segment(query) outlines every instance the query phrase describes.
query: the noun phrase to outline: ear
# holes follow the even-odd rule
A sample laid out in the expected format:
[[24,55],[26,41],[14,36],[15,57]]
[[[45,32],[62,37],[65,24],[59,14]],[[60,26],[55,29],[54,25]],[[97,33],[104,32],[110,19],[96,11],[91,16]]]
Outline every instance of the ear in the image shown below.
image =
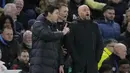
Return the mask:
[[48,12],[48,16],[51,16],[51,14],[52,13]]

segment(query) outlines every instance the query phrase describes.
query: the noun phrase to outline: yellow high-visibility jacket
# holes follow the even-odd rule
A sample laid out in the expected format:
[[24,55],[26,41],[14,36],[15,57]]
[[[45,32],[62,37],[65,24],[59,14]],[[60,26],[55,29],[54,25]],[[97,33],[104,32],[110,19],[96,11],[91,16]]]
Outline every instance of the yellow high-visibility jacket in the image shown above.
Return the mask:
[[90,8],[98,10],[102,10],[103,8],[106,4],[105,3],[97,2],[93,0],[85,0],[85,4],[87,4]]
[[98,64],[98,71],[102,65],[103,62],[108,58],[109,58],[109,57],[112,53],[108,48],[104,48],[104,50],[100,60]]

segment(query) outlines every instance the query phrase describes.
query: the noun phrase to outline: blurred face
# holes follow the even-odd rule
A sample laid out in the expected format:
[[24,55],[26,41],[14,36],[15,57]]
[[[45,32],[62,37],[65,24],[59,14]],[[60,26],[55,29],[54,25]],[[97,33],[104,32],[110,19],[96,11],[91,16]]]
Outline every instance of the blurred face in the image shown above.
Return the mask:
[[8,41],[12,41],[13,37],[13,30],[11,29],[5,28],[2,34],[2,36],[4,39],[4,40]]
[[130,32],[130,23],[128,23],[127,27],[127,31]]
[[122,64],[119,68],[120,73],[130,73],[130,65],[128,64]]
[[127,17],[127,21],[130,22],[130,12],[128,12],[126,13]]
[[59,10],[59,19],[66,21],[68,16],[68,7],[64,6],[62,6]]
[[88,6],[84,5],[82,6],[80,6],[78,10],[78,13],[81,19],[85,20],[89,20],[90,18],[90,10]]
[[122,1],[120,0],[111,0],[112,2],[117,4]]
[[17,18],[17,9],[15,5],[13,6],[11,7],[13,7],[11,11],[11,15],[10,15],[13,19],[14,20],[18,19]]
[[59,10],[57,9],[56,8],[52,14],[50,13],[48,14],[49,18],[50,16],[51,22],[57,23],[59,14]]
[[23,0],[16,0],[16,4],[15,2],[18,14],[20,13],[23,8],[24,4]]
[[21,54],[21,58],[20,58],[24,63],[28,63],[29,59],[29,53],[27,52],[22,52]]
[[108,20],[114,20],[115,16],[115,10],[111,10],[113,9],[109,10],[111,9],[108,10],[104,12],[104,17]]
[[12,28],[11,25],[11,23],[9,19],[6,19],[4,26],[4,27],[8,28]]
[[122,59],[125,59],[127,54],[127,52],[125,51],[127,51],[126,47],[122,46],[119,46],[115,48],[115,52],[117,53],[114,53]]

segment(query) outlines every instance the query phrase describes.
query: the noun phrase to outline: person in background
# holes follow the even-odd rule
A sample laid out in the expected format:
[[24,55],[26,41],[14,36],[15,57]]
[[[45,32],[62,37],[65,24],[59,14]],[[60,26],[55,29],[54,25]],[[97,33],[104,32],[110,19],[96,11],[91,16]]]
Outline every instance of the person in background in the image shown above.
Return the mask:
[[113,73],[111,65],[107,64],[105,64],[100,68],[99,73]]
[[126,59],[122,59],[124,60],[120,60],[119,63],[119,72],[122,73],[130,73],[130,61]]
[[2,29],[8,27],[6,28],[10,28],[13,29],[13,33],[15,30],[14,30],[14,26],[13,19],[8,15],[6,15],[0,18],[0,29],[2,32]]
[[16,57],[17,57],[20,50],[20,46],[16,40],[14,39],[13,30],[10,28],[4,28],[3,27],[2,32],[0,35],[0,48],[2,53],[2,57],[1,60],[5,62],[5,67],[6,65],[7,69],[10,69],[10,65],[11,66],[14,59],[16,59]]
[[21,23],[23,26],[26,31],[28,28],[28,20],[29,20],[27,16],[23,10],[24,5],[24,1],[22,0],[14,0],[14,4],[16,5],[17,11],[17,21]]
[[125,45],[121,43],[117,43],[119,44],[115,44],[114,47],[114,51],[112,55],[110,56],[105,60],[104,61],[102,64],[102,65],[107,64],[111,65],[112,67],[112,69],[114,73],[118,73],[119,71],[119,64],[118,66],[119,60],[124,59],[126,59],[127,51],[126,53],[127,50]]
[[98,25],[102,36],[103,38],[103,40],[112,39],[116,39],[117,41],[120,37],[120,25],[114,21],[115,15],[115,11],[113,7],[109,6],[105,6],[103,9],[103,13],[104,17],[103,21],[102,19],[98,21],[97,22]]
[[20,54],[19,54],[18,58],[16,58],[13,62],[12,67],[11,65],[11,69],[15,70],[20,69],[25,72],[29,72],[29,54],[27,50],[21,50]]
[[[122,26],[122,23],[124,18],[123,14],[125,14],[125,13],[128,8],[128,4],[123,0],[109,0],[107,4],[108,5],[114,7],[115,11],[115,20],[114,18],[115,22],[116,22],[121,26]],[[121,28],[121,29],[122,29],[123,28]]]
[[127,26],[126,31],[121,34],[122,39],[121,42],[127,46],[127,59],[130,60],[130,43],[129,45],[130,39],[130,23],[128,23]]
[[70,24],[70,32],[67,36],[67,49],[70,54],[72,58],[72,73],[98,73],[97,65],[101,57],[101,55],[103,51],[103,43],[102,38],[100,34],[100,32],[96,23],[93,22],[90,17],[90,10],[88,6],[86,5],[81,5],[80,7],[79,5],[78,12],[79,17],[78,20],[76,22],[72,22],[72,24]]
[[98,64],[98,71],[102,65],[103,61],[110,57],[114,52],[114,48],[115,44],[117,44],[119,42],[114,39],[109,39],[105,41],[104,42],[105,47],[103,51],[102,56]]
[[63,66],[63,53],[62,51],[60,42],[61,38],[69,32],[69,27],[68,29],[67,24],[64,28],[63,31],[58,31],[57,28],[54,27],[54,25],[56,25],[58,20],[59,12],[58,7],[52,6],[51,5],[49,6],[48,7],[45,12],[45,16],[44,20],[35,22],[34,26],[33,24],[32,37],[32,49],[30,53],[30,73],[64,73]]
[[32,48],[32,32],[29,30],[28,30],[24,32],[23,35],[23,42],[22,47],[29,52]]

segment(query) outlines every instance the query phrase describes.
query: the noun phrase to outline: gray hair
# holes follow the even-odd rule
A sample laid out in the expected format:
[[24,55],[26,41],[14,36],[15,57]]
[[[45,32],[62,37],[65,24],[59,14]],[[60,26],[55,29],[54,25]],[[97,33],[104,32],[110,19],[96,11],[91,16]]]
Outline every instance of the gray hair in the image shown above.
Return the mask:
[[16,7],[17,6],[13,3],[9,3],[5,5],[4,10],[4,15],[9,15],[10,12],[12,12],[12,8]]
[[32,32],[30,30],[26,30],[28,31],[25,31],[23,35],[23,40],[26,36],[31,35],[32,35]]

